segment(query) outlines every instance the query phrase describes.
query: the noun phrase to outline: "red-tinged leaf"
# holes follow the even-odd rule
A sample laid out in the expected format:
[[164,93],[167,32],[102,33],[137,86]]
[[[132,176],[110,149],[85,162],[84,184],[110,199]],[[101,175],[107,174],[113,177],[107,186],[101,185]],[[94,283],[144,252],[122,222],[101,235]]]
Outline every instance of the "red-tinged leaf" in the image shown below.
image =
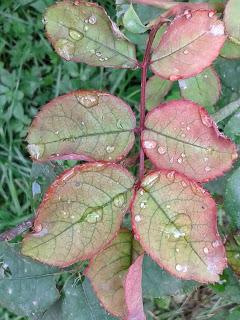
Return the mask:
[[96,91],[76,91],[71,93],[57,98],[45,105],[34,120],[30,128],[27,140],[29,144],[28,149],[33,160],[39,160],[41,161],[63,159],[94,160],[114,161],[121,160],[129,152],[133,145],[134,139],[135,117],[130,107],[120,99],[109,94]]
[[[95,292],[102,304],[108,312],[122,319],[126,319],[130,310],[128,311],[125,299],[124,287],[126,275],[130,272],[130,278],[135,268],[139,268],[139,259],[136,265],[134,264],[133,268],[128,271],[130,266],[137,256],[142,255],[142,249],[133,237],[131,232],[126,229],[122,229],[116,238],[111,243],[111,244],[98,255],[91,260],[88,267],[85,272],[86,275],[90,280]],[[128,279],[126,285],[130,285]],[[139,289],[140,284],[136,284]],[[142,308],[138,305],[139,310]],[[137,281],[141,281],[139,277]]]
[[26,255],[45,263],[63,267],[70,265],[80,260],[89,259],[107,245],[113,238],[119,230],[124,215],[128,208],[132,194],[134,179],[130,173],[120,165],[105,163],[93,163],[78,166],[66,171],[56,179],[50,187],[37,211],[37,217],[34,224],[34,233],[29,233],[24,237],[22,252]]
[[144,255],[140,255],[137,259],[131,266],[127,274],[124,286],[125,295],[125,299],[127,307],[127,311],[128,313],[126,319],[127,320],[145,320],[146,318],[145,313],[144,315],[142,296],[142,264]]
[[145,153],[157,168],[172,169],[184,174],[188,177],[200,182],[204,182],[221,175],[227,170],[231,168],[233,162],[237,157],[236,146],[227,138],[220,133],[205,109],[190,101],[184,100],[179,100],[166,103],[154,109],[147,115],[145,123],[145,129],[142,136],[142,143]]
[[171,88],[173,83],[170,81],[163,79],[162,79],[157,76],[153,76],[147,81],[146,92],[146,106],[147,110],[150,110],[159,105],[162,101],[165,96],[169,91]]
[[214,105],[218,100],[221,94],[221,85],[220,80],[215,70],[211,66],[199,74],[197,76],[182,80],[179,80],[179,85],[181,92],[181,96],[186,99],[192,100],[192,101],[197,103],[206,107]]
[[91,65],[118,68],[134,68],[138,66],[136,58],[135,46],[128,41],[120,31],[116,25],[112,22],[103,8],[94,3],[79,1],[75,2],[67,0],[54,4],[47,9],[44,19],[48,38],[59,55],[68,61],[83,62]]
[[133,228],[136,235],[144,249],[159,265],[177,277],[188,280],[194,280],[205,283],[218,281],[219,277],[226,265],[225,252],[222,242],[217,230],[217,215],[216,204],[209,194],[199,185],[195,182],[173,171],[160,170],[151,173],[144,178],[139,189],[136,194],[132,204],[132,218]]
[[177,17],[171,24],[162,38],[158,47],[154,51],[152,55],[151,64],[152,71],[159,76],[173,81],[194,76],[210,65],[217,57],[226,38],[224,34],[224,23],[217,19],[217,18],[212,11],[201,10],[191,12],[187,11],[186,14]]
[[239,44],[240,44],[240,31],[239,33],[240,27],[240,1],[238,0],[229,0],[226,6],[224,14],[224,21],[226,29],[226,31],[228,34],[231,40]]

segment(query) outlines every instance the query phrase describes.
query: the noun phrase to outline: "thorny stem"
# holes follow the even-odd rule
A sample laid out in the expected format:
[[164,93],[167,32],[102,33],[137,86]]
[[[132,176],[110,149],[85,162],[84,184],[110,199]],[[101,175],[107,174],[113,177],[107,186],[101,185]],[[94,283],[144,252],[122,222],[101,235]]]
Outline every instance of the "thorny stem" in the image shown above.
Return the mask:
[[17,226],[0,234],[0,241],[8,241],[12,240],[19,235],[26,231],[33,226],[33,224],[34,218],[30,218],[29,220],[23,222]]
[[[146,93],[147,73],[150,62],[151,52],[153,42],[156,34],[159,28],[166,20],[163,18],[164,19],[159,19],[158,24],[154,25],[150,32],[144,57],[143,61],[141,65],[142,70],[141,75],[141,92],[140,113],[140,138],[142,138],[142,136],[144,128],[145,119],[146,103]],[[139,180],[141,181],[144,175],[144,152],[141,144],[140,150],[140,154],[139,175]]]

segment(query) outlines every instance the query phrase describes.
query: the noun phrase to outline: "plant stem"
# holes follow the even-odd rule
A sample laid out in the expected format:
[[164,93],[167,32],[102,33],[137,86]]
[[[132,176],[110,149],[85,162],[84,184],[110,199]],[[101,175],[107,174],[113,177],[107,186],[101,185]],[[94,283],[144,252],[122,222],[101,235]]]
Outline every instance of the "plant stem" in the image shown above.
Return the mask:
[[23,222],[17,226],[0,234],[0,241],[8,241],[12,240],[19,235],[26,231],[33,226],[33,224],[34,218],[32,218],[28,220]]
[[239,107],[240,109],[240,97],[238,100],[234,101],[222,108],[212,116],[217,123],[223,120],[231,115],[238,110]]
[[[151,52],[152,45],[156,34],[160,26],[165,22],[165,18],[161,18],[163,19],[159,19],[157,24],[153,26],[152,30],[150,32],[144,57],[143,61],[141,65],[142,70],[141,75],[141,92],[140,113],[140,136],[142,139],[142,136],[144,128],[145,119],[146,103],[146,93],[147,73],[150,62]],[[140,181],[141,181],[144,175],[144,170],[145,172],[144,165],[144,152],[141,144],[140,149],[140,156],[139,173],[139,177]]]

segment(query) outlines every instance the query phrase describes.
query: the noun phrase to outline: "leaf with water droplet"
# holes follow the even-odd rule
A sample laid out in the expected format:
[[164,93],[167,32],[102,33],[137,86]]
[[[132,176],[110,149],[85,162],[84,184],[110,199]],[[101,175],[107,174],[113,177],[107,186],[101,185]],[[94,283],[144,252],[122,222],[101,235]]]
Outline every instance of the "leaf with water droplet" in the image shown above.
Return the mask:
[[224,197],[224,207],[229,221],[233,229],[240,229],[240,182],[239,184],[240,178],[240,168],[237,168],[232,174],[229,178],[226,185]]
[[237,44],[231,41],[232,40],[227,40],[224,45],[224,46],[221,50],[220,55],[225,58],[230,59],[240,59],[240,44]]
[[[75,4],[69,1],[65,1],[56,3],[48,8],[45,14],[47,37],[59,55],[68,61],[83,62],[91,65],[118,68],[135,68],[138,64],[136,57],[135,46],[127,40],[114,23],[110,19],[104,9],[95,3],[85,2],[79,2]],[[97,55],[98,51],[102,55]]]
[[[217,214],[216,205],[214,201],[211,197],[200,185],[177,173],[174,174],[174,179],[169,180],[169,171],[163,170],[151,173],[144,178],[133,200],[131,209],[133,229],[143,248],[161,267],[175,276],[187,280],[194,280],[205,283],[218,281],[219,277],[226,265],[225,252],[221,239],[217,231]],[[151,176],[158,177],[150,187],[145,181],[151,179]],[[140,204],[143,200],[147,204],[146,208],[142,209]],[[141,221],[136,221],[134,218],[137,214],[141,216]],[[141,192],[142,188],[145,192],[142,196]],[[203,249],[208,247],[208,253]],[[181,184],[184,180],[185,185]]]
[[151,67],[153,72],[157,75],[170,80],[174,81],[187,78],[194,76],[202,71],[212,63],[217,57],[226,38],[224,34],[224,25],[216,16],[210,17],[208,10],[198,10],[186,15],[179,15],[168,28],[166,33],[162,37],[158,46],[153,52],[151,60]]
[[30,316],[34,312],[42,312],[48,309],[59,297],[59,293],[56,287],[56,283],[54,273],[58,270],[31,260],[20,255],[17,245],[0,242],[0,304],[19,316]]
[[37,211],[37,217],[34,223],[34,233],[29,233],[24,237],[22,252],[26,255],[43,262],[52,265],[64,267],[72,264],[80,260],[88,259],[105,247],[118,231],[122,222],[123,217],[129,206],[132,194],[132,189],[134,184],[134,180],[131,174],[125,169],[119,165],[107,163],[93,163],[78,166],[66,171],[59,176],[50,187]]
[[[116,238],[98,255],[91,260],[89,266],[85,272],[86,275],[90,280],[94,290],[106,310],[115,316],[126,319],[130,319],[130,315],[136,312],[138,314],[142,317],[136,319],[142,320],[144,317],[141,298],[136,305],[134,300],[141,297],[141,256],[143,252],[136,240],[134,240],[132,233],[126,229],[122,229]],[[138,270],[138,275],[134,284],[131,282],[135,276],[135,271]],[[136,290],[126,293],[123,292],[130,287]],[[131,299],[128,294],[132,295],[132,304],[130,307]]]
[[120,99],[109,94],[96,91],[76,91],[71,93],[57,98],[45,105],[34,120],[30,128],[27,140],[29,144],[28,150],[33,160],[41,160],[41,161],[62,159],[91,160],[99,160],[114,161],[119,160],[128,154],[134,143],[134,139],[135,117],[130,107]]
[[147,31],[148,29],[141,21],[134,8],[132,4],[131,3],[128,9],[125,13],[123,17],[123,24],[125,28],[129,31],[133,33],[143,33]]
[[191,100],[205,107],[213,106],[218,100],[220,96],[221,92],[221,85],[220,80],[217,74],[213,68],[209,67],[202,72],[197,75],[197,76],[182,80],[179,80],[179,85],[181,92],[181,96],[186,99]]
[[240,26],[240,13],[239,15],[240,9],[240,4],[239,0],[229,0],[225,8],[224,16],[224,20],[226,31],[232,41],[238,44],[240,44],[240,32],[239,34]]
[[[236,146],[227,138],[220,134],[215,124],[208,114],[206,110],[193,102],[185,100],[179,100],[165,103],[154,109],[147,115],[145,122],[145,129],[142,136],[142,143],[145,153],[157,168],[170,169],[178,171],[195,180],[202,182],[207,181],[221,175],[231,168],[233,162],[237,157]],[[155,141],[155,148],[146,148],[146,141]]]
[[159,105],[170,90],[172,86],[173,83],[170,81],[159,78],[161,77],[156,76],[152,76],[147,82],[146,91],[146,106],[147,110],[150,110]]

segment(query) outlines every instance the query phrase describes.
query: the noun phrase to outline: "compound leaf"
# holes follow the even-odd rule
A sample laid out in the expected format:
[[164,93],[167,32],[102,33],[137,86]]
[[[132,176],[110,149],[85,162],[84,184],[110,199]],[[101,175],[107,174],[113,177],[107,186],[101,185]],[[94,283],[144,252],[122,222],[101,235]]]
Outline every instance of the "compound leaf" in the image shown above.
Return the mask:
[[142,143],[145,153],[157,168],[172,169],[182,173],[187,176],[195,180],[203,182],[221,175],[227,170],[231,168],[233,160],[237,159],[237,153],[235,145],[227,138],[220,134],[215,124],[208,114],[206,110],[190,101],[184,100],[180,100],[167,102],[154,109],[146,116],[145,127],[142,138]]
[[83,62],[91,65],[118,68],[135,68],[138,64],[136,58],[135,46],[128,41],[113,22],[112,22],[103,8],[94,3],[79,1],[63,1],[50,6],[47,10],[44,18],[48,38],[59,55],[67,61]]
[[27,140],[29,144],[28,149],[33,159],[41,161],[63,159],[100,160],[110,161],[119,160],[127,154],[133,146],[134,140],[135,117],[130,107],[120,99],[109,94],[96,91],[76,91],[71,93],[57,98],[45,105],[34,120],[30,128]]
[[226,38],[224,34],[224,24],[214,15],[212,11],[204,10],[198,10],[191,12],[189,11],[185,14],[177,17],[169,27],[166,32],[162,37],[158,47],[153,52],[151,62],[152,71],[159,76],[172,81],[187,78],[194,76],[210,65],[217,57]]
[[146,92],[146,106],[147,110],[150,110],[159,105],[162,101],[165,96],[170,90],[173,84],[173,82],[163,79],[157,76],[153,76],[147,81]]
[[[108,247],[97,256],[91,260],[88,268],[85,273],[90,280],[93,287],[99,299],[106,309],[109,312],[115,316],[130,320],[129,312],[133,312],[137,310],[128,309],[130,301],[129,292],[125,296],[124,289],[132,285],[130,282],[133,276],[132,274],[135,270],[140,268],[141,259],[137,260],[132,266],[132,261],[134,261],[137,255],[142,254],[142,250],[133,238],[132,233],[126,229],[122,229],[121,231]],[[141,287],[139,283],[141,281],[140,276],[136,280],[139,282],[134,284],[139,291]],[[140,297],[140,292],[135,292],[132,298],[135,299]],[[142,312],[142,306],[134,304],[138,311]],[[125,298],[127,298],[127,305]],[[140,304],[143,302],[138,301]]]
[[136,236],[146,252],[162,267],[175,276],[187,280],[194,280],[205,283],[218,281],[219,277],[226,265],[225,250],[217,230],[217,215],[216,204],[209,194],[198,184],[175,172],[162,170],[153,172],[146,176],[143,180],[139,189],[136,194],[132,204],[132,217],[133,229]]
[[57,270],[47,266],[33,261],[20,255],[17,247],[18,246],[1,242],[0,245],[0,304],[20,316],[31,316],[35,313],[42,312],[49,308],[59,297],[59,293],[56,287],[56,283],[54,273]]
[[181,92],[181,96],[186,99],[191,100],[201,105],[206,107],[214,105],[218,100],[220,96],[221,92],[221,85],[220,80],[217,74],[213,68],[209,67],[199,74],[194,77],[182,80],[179,80],[179,85]]
[[64,267],[72,264],[77,261],[90,258],[109,243],[120,228],[121,223],[124,215],[129,206],[134,180],[131,174],[120,165],[105,163],[92,163],[78,166],[66,171],[56,179],[50,187],[37,211],[37,217],[34,224],[35,233],[30,233],[24,238],[22,252],[26,255],[30,256],[40,261],[53,265]]
[[239,33],[240,27],[240,4],[239,0],[229,0],[226,6],[224,16],[224,21],[226,29],[227,32],[231,40],[239,44],[240,44],[240,31]]

